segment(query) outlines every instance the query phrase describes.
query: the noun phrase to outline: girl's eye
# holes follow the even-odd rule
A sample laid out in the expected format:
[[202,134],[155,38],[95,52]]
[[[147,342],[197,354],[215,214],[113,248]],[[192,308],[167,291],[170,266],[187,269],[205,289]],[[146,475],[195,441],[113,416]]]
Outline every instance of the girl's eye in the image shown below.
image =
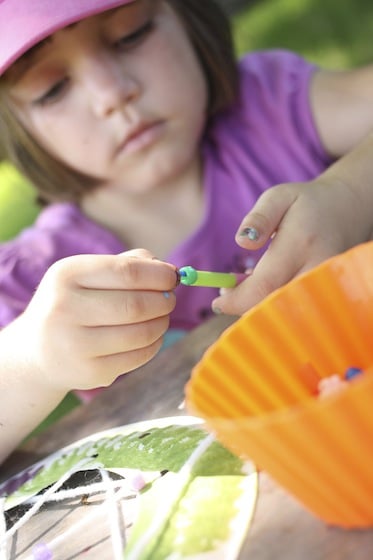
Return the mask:
[[154,21],[150,21],[138,29],[134,32],[121,38],[114,43],[115,48],[122,50],[129,49],[136,46],[140,43],[153,31],[154,27]]
[[65,90],[67,86],[68,82],[68,78],[64,78],[55,84],[41,96],[34,101],[34,104],[39,105],[44,105],[55,102],[61,97]]

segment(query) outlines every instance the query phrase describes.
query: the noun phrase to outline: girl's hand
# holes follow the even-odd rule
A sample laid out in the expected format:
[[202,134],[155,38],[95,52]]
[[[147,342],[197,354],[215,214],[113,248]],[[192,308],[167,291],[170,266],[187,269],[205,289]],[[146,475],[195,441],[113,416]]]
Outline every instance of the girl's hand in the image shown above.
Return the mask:
[[370,208],[356,190],[325,175],[311,182],[278,185],[268,190],[260,197],[250,213],[245,217],[236,235],[236,241],[240,246],[253,250],[260,248],[272,237],[269,247],[258,263],[252,274],[236,288],[223,291],[221,296],[213,301],[212,306],[215,311],[235,315],[240,315],[259,302],[273,291],[286,283],[296,276],[310,269],[326,259],[371,238],[373,223]]
[[173,290],[176,284],[176,273],[173,266],[152,258],[151,254],[144,250],[137,250],[114,256],[106,255],[80,255],[67,258],[55,263],[47,272],[25,312],[8,327],[22,343],[17,350],[26,366],[39,382],[57,391],[66,392],[73,389],[86,389],[109,385],[121,374],[138,367],[152,358],[162,346],[162,336],[169,326],[169,315],[175,305]]

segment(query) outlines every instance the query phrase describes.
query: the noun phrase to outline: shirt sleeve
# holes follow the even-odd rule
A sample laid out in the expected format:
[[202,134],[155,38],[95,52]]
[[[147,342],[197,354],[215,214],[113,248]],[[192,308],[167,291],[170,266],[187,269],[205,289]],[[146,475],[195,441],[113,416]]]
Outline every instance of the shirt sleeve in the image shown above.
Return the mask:
[[272,50],[252,53],[243,58],[240,62],[241,82],[241,108],[243,115],[251,125],[251,129],[262,131],[264,136],[271,134],[274,142],[284,143],[294,149],[294,158],[307,164],[309,160],[324,167],[330,164],[332,160],[326,152],[321,142],[315,123],[310,102],[310,83],[317,66],[307,61],[297,54],[284,50]]
[[45,273],[53,263],[63,258],[79,254],[116,254],[126,250],[121,242],[114,234],[91,221],[84,216],[78,207],[67,202],[50,206],[43,210],[34,224],[20,233],[16,238],[0,245],[0,327],[4,327],[21,313],[27,306]]
[[44,272],[44,271],[32,258],[35,248],[32,238],[26,243],[17,238],[13,240],[5,243],[0,246],[0,327],[4,327],[24,311],[32,296]]

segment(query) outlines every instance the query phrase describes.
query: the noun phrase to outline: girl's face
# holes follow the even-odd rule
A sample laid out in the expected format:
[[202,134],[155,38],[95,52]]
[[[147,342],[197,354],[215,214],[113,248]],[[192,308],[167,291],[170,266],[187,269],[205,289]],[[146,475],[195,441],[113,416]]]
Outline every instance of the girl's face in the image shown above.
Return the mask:
[[203,74],[193,49],[181,24],[173,10],[163,0],[135,0],[129,4],[82,21],[57,32],[25,55],[8,71],[10,100],[19,119],[41,146],[58,159],[76,170],[112,184],[124,184],[128,192],[142,192],[179,176],[197,157],[198,144],[205,122],[207,106],[207,88]]

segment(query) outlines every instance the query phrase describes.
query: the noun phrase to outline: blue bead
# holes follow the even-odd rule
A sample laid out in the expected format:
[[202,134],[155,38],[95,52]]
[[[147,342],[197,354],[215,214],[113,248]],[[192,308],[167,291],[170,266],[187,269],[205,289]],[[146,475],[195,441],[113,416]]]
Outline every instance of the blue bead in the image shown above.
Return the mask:
[[359,368],[355,367],[351,367],[347,369],[345,373],[345,378],[346,380],[350,380],[354,378],[362,373],[362,370]]

